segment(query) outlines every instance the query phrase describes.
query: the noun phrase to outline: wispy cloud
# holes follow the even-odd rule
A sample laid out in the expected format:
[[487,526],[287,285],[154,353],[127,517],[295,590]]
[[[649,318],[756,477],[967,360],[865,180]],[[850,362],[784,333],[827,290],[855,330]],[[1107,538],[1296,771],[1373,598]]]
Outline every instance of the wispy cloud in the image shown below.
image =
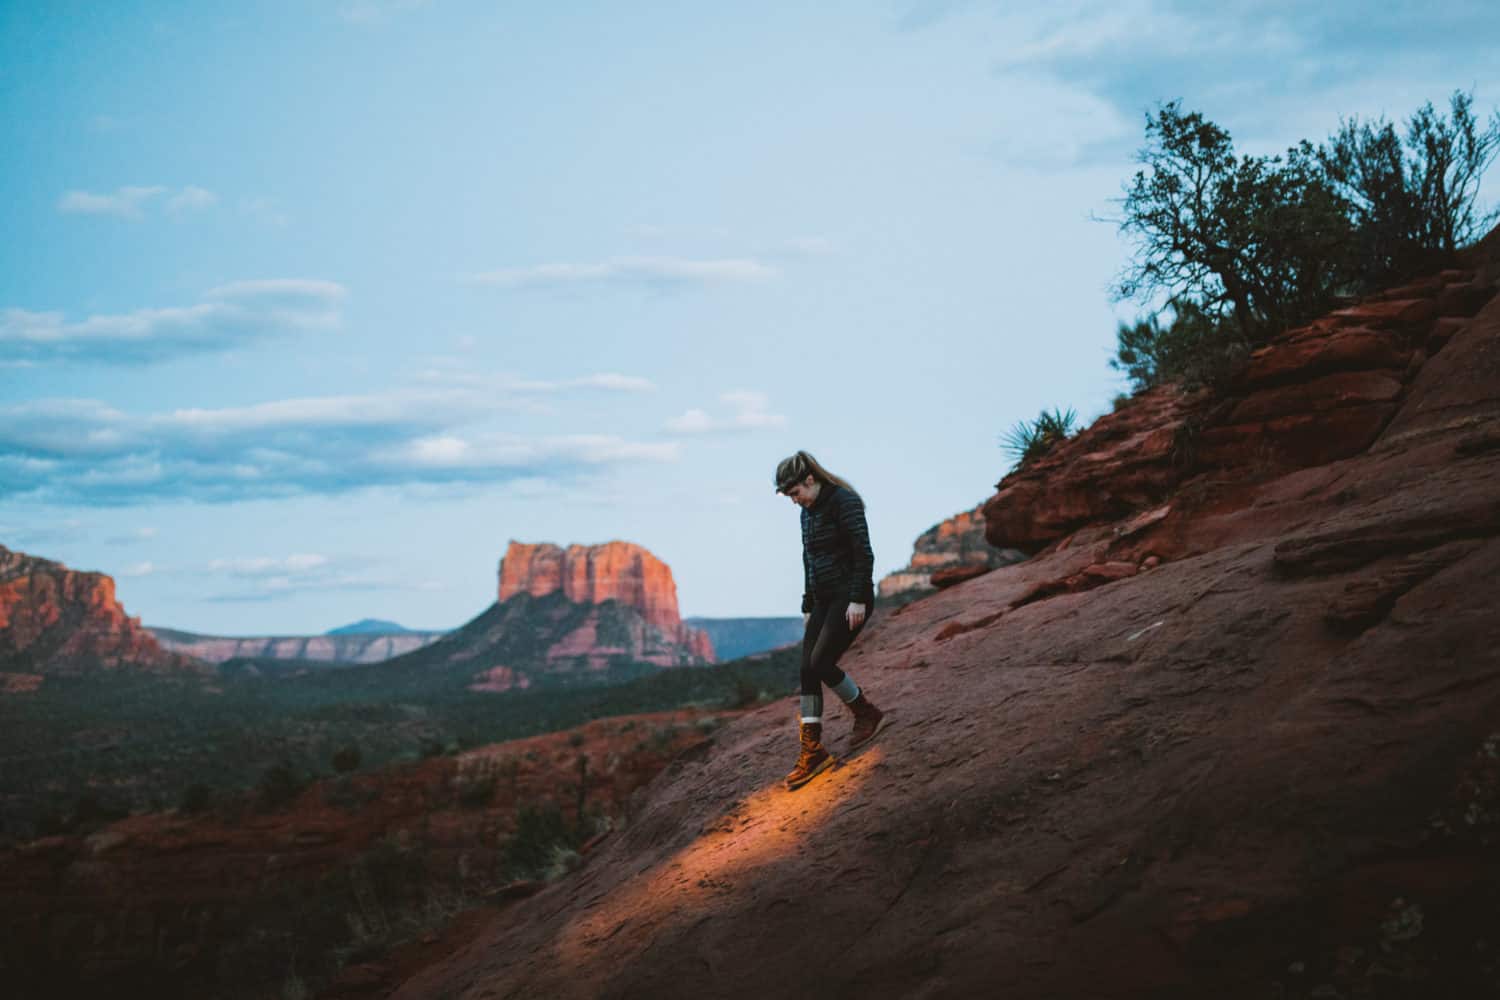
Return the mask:
[[719,399],[730,411],[727,415],[716,417],[701,408],[692,408],[667,422],[666,429],[673,434],[691,435],[781,428],[787,426],[787,418],[783,415],[770,412],[767,394],[750,390],[733,390],[720,394]]
[[807,256],[825,256],[836,252],[837,246],[834,241],[824,237],[811,236],[794,238],[786,241],[785,250],[788,254]]
[[189,186],[182,189],[168,200],[167,205],[168,211],[176,216],[205,210],[217,204],[218,196],[213,192],[203,188],[194,186]]
[[582,286],[639,285],[665,289],[728,283],[757,282],[775,277],[778,272],[769,265],[751,258],[693,259],[670,257],[617,257],[593,264],[556,264],[517,268],[504,268],[469,276],[469,281],[479,284],[511,289]]
[[269,228],[279,229],[288,227],[292,221],[291,216],[285,211],[277,200],[263,195],[242,199],[239,204],[240,213],[255,224]]
[[168,189],[162,186],[124,186],[107,195],[78,190],[67,191],[58,200],[58,210],[66,214],[108,215],[134,221],[144,219],[144,207],[150,201],[166,193]]
[[[1241,128],[1271,136],[1285,129],[1287,117],[1333,117],[1317,127],[1332,132],[1340,114],[1358,114],[1371,93],[1389,93],[1402,88],[1401,80],[1442,81],[1441,90],[1422,97],[1441,103],[1451,88],[1473,83],[1463,68],[1492,65],[1492,47],[1486,40],[1500,33],[1500,7],[1490,3],[1463,2],[1427,8],[1341,3],[1311,5],[1285,1],[1232,0],[1209,6],[1162,0],[1064,0],[1037,11],[1001,8],[999,32],[1007,44],[996,56],[994,70],[1008,80],[1026,74],[1102,99],[1131,120],[1130,141],[1139,141],[1141,116],[1160,102],[1177,99],[1220,120],[1232,115]],[[1391,116],[1403,117],[1417,106],[1389,109]],[[1481,74],[1494,83],[1493,70]]]
[[152,541],[158,536],[158,530],[153,527],[141,527],[128,532],[113,535],[104,539],[104,543],[111,546],[134,545]]
[[996,39],[990,68],[1007,97],[997,108],[990,138],[973,143],[974,152],[1016,166],[1046,170],[1095,165],[1127,170],[1143,138],[1144,116],[1166,101],[1179,100],[1229,129],[1246,152],[1276,153],[1303,137],[1316,141],[1336,129],[1340,116],[1379,115],[1402,119],[1427,99],[1441,105],[1454,87],[1475,87],[1481,100],[1500,88],[1489,39],[1500,33],[1500,6],[1481,0],[1462,0],[1433,7],[1337,2],[1310,5],[1289,0],[1230,0],[1210,5],[1174,0],[1067,0],[1031,7],[976,0],[906,0],[896,14],[900,30],[960,33]]
[[334,495],[373,486],[461,487],[528,479],[569,481],[623,464],[676,461],[677,443],[639,442],[606,433],[527,436],[493,429],[493,419],[517,407],[518,401],[487,389],[445,388],[398,390],[381,394],[275,400],[244,407],[184,409],[142,416],[129,414],[95,400],[43,400],[0,409],[0,498],[106,506],[172,499],[219,502],[316,494]]
[[336,327],[347,291],[335,282],[303,279],[234,282],[209,290],[199,304],[93,316],[70,322],[61,313],[8,309],[0,310],[0,351],[13,361],[33,363],[139,364],[169,360],[186,355],[226,350],[279,335]]
[[650,392],[657,390],[655,384],[645,377],[616,373],[595,373],[568,379],[552,380],[527,379],[512,375],[475,372],[465,367],[456,359],[432,359],[432,366],[417,373],[417,378],[424,383],[485,388],[504,393],[549,395],[575,390],[598,389],[625,393]]
[[25,550],[30,554],[45,557],[47,547],[65,543],[74,543],[88,538],[88,532],[82,521],[75,517],[58,520],[50,520],[46,525],[6,523],[0,525],[0,545],[16,550]]
[[297,553],[284,556],[236,556],[212,559],[203,569],[187,571],[206,578],[207,601],[229,603],[269,601],[305,592],[393,590],[427,590],[426,582],[413,582],[401,574],[383,568],[378,561],[367,557],[333,556],[320,553]]
[[213,559],[207,568],[213,572],[220,572],[235,576],[250,577],[278,576],[292,574],[305,574],[326,569],[329,561],[326,555],[305,553],[281,557],[246,557]]
[[167,213],[178,217],[210,208],[218,202],[217,194],[204,188],[190,185],[174,191],[163,185],[123,186],[110,193],[97,193],[81,190],[69,190],[59,197],[57,206],[59,211],[66,214],[104,215],[139,222],[145,218],[147,207],[163,199]]
[[136,563],[118,572],[120,576],[132,578],[138,578],[152,575],[157,569],[150,560]]

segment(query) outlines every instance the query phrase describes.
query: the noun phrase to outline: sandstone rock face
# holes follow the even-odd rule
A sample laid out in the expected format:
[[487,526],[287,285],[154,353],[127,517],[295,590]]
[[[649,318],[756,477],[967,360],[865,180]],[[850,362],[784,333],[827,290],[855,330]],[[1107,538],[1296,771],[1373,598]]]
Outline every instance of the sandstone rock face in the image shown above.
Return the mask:
[[[1361,454],[1380,440],[1418,432],[1441,407],[1450,421],[1462,419],[1465,397],[1486,398],[1494,366],[1481,350],[1465,352],[1472,370],[1458,371],[1451,346],[1472,324],[1472,318],[1494,295],[1494,281],[1480,268],[1447,271],[1374,296],[1277,336],[1253,354],[1226,396],[1215,397],[1206,390],[1187,396],[1168,384],[1141,394],[1035,462],[1006,476],[983,507],[989,543],[1034,552],[1089,524],[1118,519],[1160,503],[1186,481],[1208,472],[1253,478],[1325,464]],[[1404,405],[1414,392],[1423,398],[1417,406]],[[1399,410],[1402,418],[1388,429]]]
[[664,666],[714,662],[715,654],[708,634],[683,624],[678,611],[676,588],[670,568],[645,548],[633,543],[614,541],[598,545],[570,545],[565,549],[550,543],[527,544],[512,540],[500,564],[498,602],[502,604],[519,593],[541,598],[558,591],[575,604],[598,605],[610,600],[638,611],[644,627],[630,626],[623,635],[601,642],[597,632],[597,622],[587,622],[554,643],[547,655],[552,660],[587,660],[597,669],[614,657],[627,656]]
[[1211,402],[1205,392],[1183,397],[1173,386],[1161,386],[1136,396],[1129,405],[1101,417],[1079,435],[1059,444],[1050,453],[1009,475],[997,485],[997,493],[982,505],[986,538],[992,546],[1034,552],[1089,523],[1123,517],[1135,511],[1160,504],[1181,480],[1184,456],[1180,438],[1190,419],[1196,419]]
[[917,592],[927,592],[971,578],[993,568],[1011,564],[1026,557],[1015,549],[997,549],[985,540],[983,511],[977,507],[946,519],[916,538],[912,557],[908,565],[882,578],[878,585],[878,596],[886,598]]
[[539,597],[560,589],[570,601],[582,604],[597,604],[612,599],[639,609],[647,621],[667,629],[680,624],[675,582],[667,565],[641,546],[626,542],[614,541],[598,545],[571,545],[564,549],[550,543],[530,544],[511,541],[500,564],[498,601],[503,602],[520,591]]
[[[0,547],[0,672],[41,676],[84,673],[95,670],[132,670],[163,674],[211,674],[211,668],[185,655],[164,650],[136,618],[129,617],[116,599],[113,579],[101,573],[73,571],[58,563]],[[4,691],[33,691],[39,682],[6,683]]]

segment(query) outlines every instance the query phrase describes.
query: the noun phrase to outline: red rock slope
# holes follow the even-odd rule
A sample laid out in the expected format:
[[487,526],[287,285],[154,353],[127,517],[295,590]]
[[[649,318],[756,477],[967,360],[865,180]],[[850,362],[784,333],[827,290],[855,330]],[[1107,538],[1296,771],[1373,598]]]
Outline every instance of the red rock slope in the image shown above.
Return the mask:
[[[720,732],[708,753],[656,780],[634,822],[579,873],[519,905],[468,948],[407,981],[396,997],[433,997],[1251,997],[1496,995],[1500,974],[1500,606],[1500,300],[1470,319],[1407,321],[1467,282],[1446,281],[1424,307],[1391,306],[1404,326],[1379,326],[1370,308],[1282,341],[1267,352],[1297,351],[1306,361],[1271,382],[1255,382],[1225,412],[1155,394],[1104,426],[1108,439],[1079,442],[1073,461],[1000,503],[1002,534],[1045,547],[1036,555],[874,619],[843,662],[893,718],[876,744],[795,794],[777,787],[794,754],[791,701],[751,713]],[[1397,384],[1342,394],[1333,411],[1309,394],[1297,406],[1239,409],[1246,400],[1345,372],[1379,372]],[[1173,422],[1200,412],[1200,450],[1172,464]],[[1378,340],[1430,357],[1414,370],[1394,357],[1349,347]],[[837,750],[849,725],[836,709],[828,729]],[[1250,451],[1215,452],[1242,436]],[[1256,459],[1262,439],[1277,453]]]
[[114,581],[103,573],[70,571],[65,565],[0,547],[0,692],[32,690],[49,674],[73,674],[100,669],[128,669],[156,673],[212,673],[211,668],[187,656],[164,650],[136,618],[128,617],[115,597]]

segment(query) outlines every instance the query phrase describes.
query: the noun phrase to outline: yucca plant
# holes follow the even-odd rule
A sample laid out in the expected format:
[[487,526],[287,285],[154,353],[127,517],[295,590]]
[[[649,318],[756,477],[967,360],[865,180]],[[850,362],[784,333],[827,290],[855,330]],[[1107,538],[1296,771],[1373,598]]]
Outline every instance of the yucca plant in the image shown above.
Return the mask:
[[1056,409],[1042,411],[1035,420],[1018,422],[1002,439],[1002,448],[1017,461],[1018,467],[1022,467],[1051,450],[1056,444],[1072,435],[1075,431],[1076,413],[1071,408],[1066,411]]

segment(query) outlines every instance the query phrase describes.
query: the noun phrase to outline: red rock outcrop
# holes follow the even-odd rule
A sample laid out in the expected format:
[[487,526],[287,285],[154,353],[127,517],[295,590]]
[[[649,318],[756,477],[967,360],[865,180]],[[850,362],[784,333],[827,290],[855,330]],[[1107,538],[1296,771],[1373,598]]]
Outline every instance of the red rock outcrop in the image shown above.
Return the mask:
[[924,593],[968,579],[994,568],[1010,564],[1025,558],[1024,554],[1013,549],[997,549],[985,540],[983,512],[977,507],[944,520],[919,536],[914,543],[913,555],[908,565],[889,574],[878,581],[879,596],[887,599],[914,593]]
[[560,639],[548,652],[549,659],[587,658],[600,667],[612,656],[632,655],[640,661],[671,667],[686,662],[714,663],[715,653],[707,633],[683,624],[679,614],[675,581],[669,567],[644,547],[619,540],[597,545],[570,545],[565,549],[550,543],[527,544],[512,540],[500,564],[498,602],[502,604],[520,592],[539,598],[559,591],[575,604],[596,605],[612,600],[638,611],[649,630],[634,629],[619,642],[600,643],[595,623],[587,623]]
[[[1257,387],[1228,402],[1153,394],[1052,458],[1055,478],[1028,472],[1001,485],[1072,506],[1024,514],[1001,505],[1000,531],[1041,545],[1038,555],[875,618],[840,662],[893,718],[874,744],[794,794],[778,785],[795,752],[786,702],[752,712],[727,727],[701,755],[652,784],[631,824],[604,845],[587,870],[515,905],[463,951],[409,977],[395,998],[694,996],[709,976],[717,996],[965,996],[1133,998],[1376,996],[1489,996],[1500,987],[1500,853],[1500,446],[1500,302],[1492,299],[1388,400],[1350,404],[1394,407],[1373,433],[1299,410],[1303,429],[1261,427],[1278,453],[1257,464],[1243,449],[1229,468],[1170,447],[1188,416],[1220,428]],[[800,953],[816,941],[817,971],[799,979],[766,957]],[[1267,389],[1339,373],[1288,369]],[[1420,337],[1430,318],[1403,332],[1358,315],[1360,327]],[[1401,304],[1377,318],[1393,323],[1424,312]],[[1446,275],[1422,288],[1468,284]],[[1336,439],[1301,444],[1298,433]]]
[[1162,386],[1137,395],[1129,405],[1103,416],[1078,435],[1058,444],[1047,454],[1005,477],[997,486],[997,493],[982,505],[987,540],[992,546],[1034,552],[1089,523],[1117,518],[1160,503],[1182,481],[1185,458],[1180,439],[1189,422],[1207,408],[1210,399],[1205,392],[1183,397],[1174,386]]
[[[1471,269],[1449,271],[1377,296],[1280,335],[1255,352],[1228,393],[1218,397],[1206,390],[1186,396],[1170,385],[1144,392],[1043,457],[1006,476],[983,507],[989,543],[1034,552],[1091,523],[1114,520],[1157,506],[1192,477],[1218,472],[1255,477],[1321,465],[1360,454],[1372,445],[1402,407],[1416,378],[1496,290]],[[1419,410],[1406,406],[1407,420]]]
[[[129,617],[116,599],[113,579],[101,573],[73,571],[58,563],[0,547],[0,672],[39,675],[76,674],[96,670],[132,670],[163,674],[212,674],[212,669],[188,656],[164,650],[138,619]],[[6,683],[3,691],[34,691],[36,683]]]

